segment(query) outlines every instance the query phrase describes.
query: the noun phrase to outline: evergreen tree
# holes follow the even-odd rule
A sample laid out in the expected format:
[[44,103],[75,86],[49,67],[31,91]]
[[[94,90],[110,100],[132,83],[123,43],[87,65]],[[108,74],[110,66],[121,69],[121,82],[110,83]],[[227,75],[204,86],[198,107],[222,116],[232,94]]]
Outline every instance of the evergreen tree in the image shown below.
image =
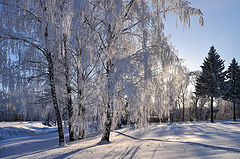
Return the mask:
[[235,59],[234,57],[232,60],[232,61],[229,66],[227,72],[226,76],[228,81],[227,82],[228,86],[228,90],[224,98],[229,101],[233,102],[233,120],[236,121],[235,105],[237,101],[238,102],[239,102],[240,96],[240,68],[238,64]]
[[202,97],[210,97],[211,101],[211,121],[213,124],[213,99],[214,97],[217,98],[223,95],[224,93],[224,86],[225,72],[223,72],[224,68],[224,60],[222,60],[216,51],[216,50],[213,45],[209,51],[208,55],[205,59],[202,66],[201,65],[202,71],[200,75],[197,79],[195,95]]

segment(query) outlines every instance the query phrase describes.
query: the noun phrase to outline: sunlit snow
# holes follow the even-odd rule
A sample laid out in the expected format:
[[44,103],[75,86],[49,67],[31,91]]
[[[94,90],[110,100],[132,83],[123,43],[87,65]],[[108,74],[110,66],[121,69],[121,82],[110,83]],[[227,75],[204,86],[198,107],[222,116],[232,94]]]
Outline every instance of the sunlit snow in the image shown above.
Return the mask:
[[[100,141],[101,136],[94,137],[80,141],[76,141],[68,144],[68,146],[63,148],[56,146],[58,142],[57,133],[49,133],[47,134],[16,137],[9,139],[0,141],[0,157],[3,158],[159,158],[163,159],[165,158],[169,159],[184,158],[198,158],[239,159],[240,155],[240,122],[223,121],[223,122],[210,123],[206,122],[194,123],[188,123],[180,124],[182,123],[169,124],[151,125],[146,128],[135,129],[126,127],[121,129],[112,131],[111,136],[111,143],[101,145],[97,143]],[[25,123],[19,124],[19,126],[30,127],[32,126],[41,129],[42,127],[40,123],[32,122],[28,123],[28,125]],[[0,124],[1,129],[7,126],[11,126],[11,122],[6,123],[2,122]]]

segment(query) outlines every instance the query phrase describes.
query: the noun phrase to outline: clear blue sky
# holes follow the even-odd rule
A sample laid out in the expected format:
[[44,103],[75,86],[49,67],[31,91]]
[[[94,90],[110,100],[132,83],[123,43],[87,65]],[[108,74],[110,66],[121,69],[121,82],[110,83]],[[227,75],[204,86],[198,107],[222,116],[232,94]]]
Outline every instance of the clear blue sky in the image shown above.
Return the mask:
[[171,41],[175,47],[178,51],[179,57],[184,59],[185,64],[191,71],[200,70],[200,65],[202,65],[203,60],[206,56],[211,46],[214,45],[221,58],[225,60],[225,67],[228,67],[229,63],[234,56],[240,64],[240,0],[188,0],[191,2],[191,6],[197,8],[201,9],[204,19],[204,26],[201,28],[198,22],[198,18],[191,18],[191,28],[183,31],[183,27],[178,23],[178,27],[176,29],[176,19],[173,15],[169,15],[165,23],[165,34],[171,34]]

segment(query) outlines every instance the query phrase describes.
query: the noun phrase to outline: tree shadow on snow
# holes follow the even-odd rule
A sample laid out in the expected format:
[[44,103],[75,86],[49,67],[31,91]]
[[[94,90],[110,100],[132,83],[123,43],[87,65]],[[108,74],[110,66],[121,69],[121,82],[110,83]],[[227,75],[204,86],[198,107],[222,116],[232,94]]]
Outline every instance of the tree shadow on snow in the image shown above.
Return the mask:
[[92,145],[85,147],[72,151],[71,151],[67,153],[65,153],[61,155],[54,158],[55,159],[62,159],[75,154],[76,153],[81,152],[81,151],[89,149],[100,145],[98,144],[94,144],[96,145]]
[[[85,147],[72,151],[63,154],[54,158],[55,159],[59,159],[66,158],[73,155],[85,150],[95,147],[108,144],[111,144],[111,142],[102,141],[102,140],[97,143],[96,144]],[[140,146],[136,146],[128,150],[127,148],[126,151],[119,153],[114,155],[113,158],[124,158],[130,155],[130,157],[128,158],[132,159],[136,154],[140,148]],[[111,150],[111,151],[104,155],[103,158],[110,157],[113,153],[111,152],[115,150]]]
[[[59,148],[58,143],[58,138],[57,133],[50,133],[48,134],[36,135],[22,136],[0,141],[0,158],[4,157],[15,158],[21,157],[25,157],[33,155],[46,151],[54,149]],[[65,138],[67,142],[68,140],[68,135],[66,134]]]
[[[46,139],[39,141],[38,139],[31,141],[25,140],[22,142],[18,143],[14,143],[10,144],[12,146],[6,146],[3,145],[0,151],[1,151],[0,159],[2,157],[9,157],[11,156],[20,157],[32,155],[42,152],[47,151],[47,150],[57,148],[57,137],[52,137],[47,139],[51,143],[55,143],[53,144],[48,144],[46,147],[46,140]],[[45,146],[38,146],[40,145],[45,145]],[[24,149],[20,147],[25,147]]]
[[188,144],[194,146],[199,146],[212,149],[217,150],[222,150],[231,152],[240,153],[240,150],[239,149],[226,147],[217,146],[206,144],[194,142],[190,142],[178,141],[165,140],[159,139],[151,139],[147,138],[143,139],[134,137],[117,131],[113,131],[115,132],[122,135],[132,139],[134,140],[143,141],[158,141],[172,143],[179,143]]
[[[114,151],[114,149],[109,152],[102,157],[102,159],[104,159],[108,157],[112,157],[112,159],[121,158],[127,158],[131,159],[136,156],[136,154],[140,148],[139,144],[138,146],[134,146],[130,148],[129,145],[125,150],[118,152],[120,153],[117,153]],[[115,153],[117,154],[113,155]]]

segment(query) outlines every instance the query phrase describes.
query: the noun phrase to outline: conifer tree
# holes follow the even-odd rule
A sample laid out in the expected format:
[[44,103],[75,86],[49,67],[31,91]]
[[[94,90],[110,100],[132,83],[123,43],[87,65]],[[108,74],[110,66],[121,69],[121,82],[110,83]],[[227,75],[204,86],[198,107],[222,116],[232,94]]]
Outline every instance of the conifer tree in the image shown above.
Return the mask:
[[228,90],[225,96],[223,97],[227,100],[233,102],[233,120],[236,121],[236,117],[235,106],[236,102],[239,102],[240,98],[240,68],[237,62],[236,61],[234,57],[232,60],[232,61],[229,66],[227,72],[226,76],[227,78],[227,82]]
[[224,69],[224,60],[222,60],[214,47],[215,46],[212,46],[209,51],[208,55],[205,59],[202,66],[201,65],[202,70],[200,75],[197,79],[196,88],[195,94],[200,97],[210,97],[211,101],[211,121],[213,124],[213,99],[214,97],[217,98],[223,95],[224,93],[224,86],[225,72],[223,71]]

